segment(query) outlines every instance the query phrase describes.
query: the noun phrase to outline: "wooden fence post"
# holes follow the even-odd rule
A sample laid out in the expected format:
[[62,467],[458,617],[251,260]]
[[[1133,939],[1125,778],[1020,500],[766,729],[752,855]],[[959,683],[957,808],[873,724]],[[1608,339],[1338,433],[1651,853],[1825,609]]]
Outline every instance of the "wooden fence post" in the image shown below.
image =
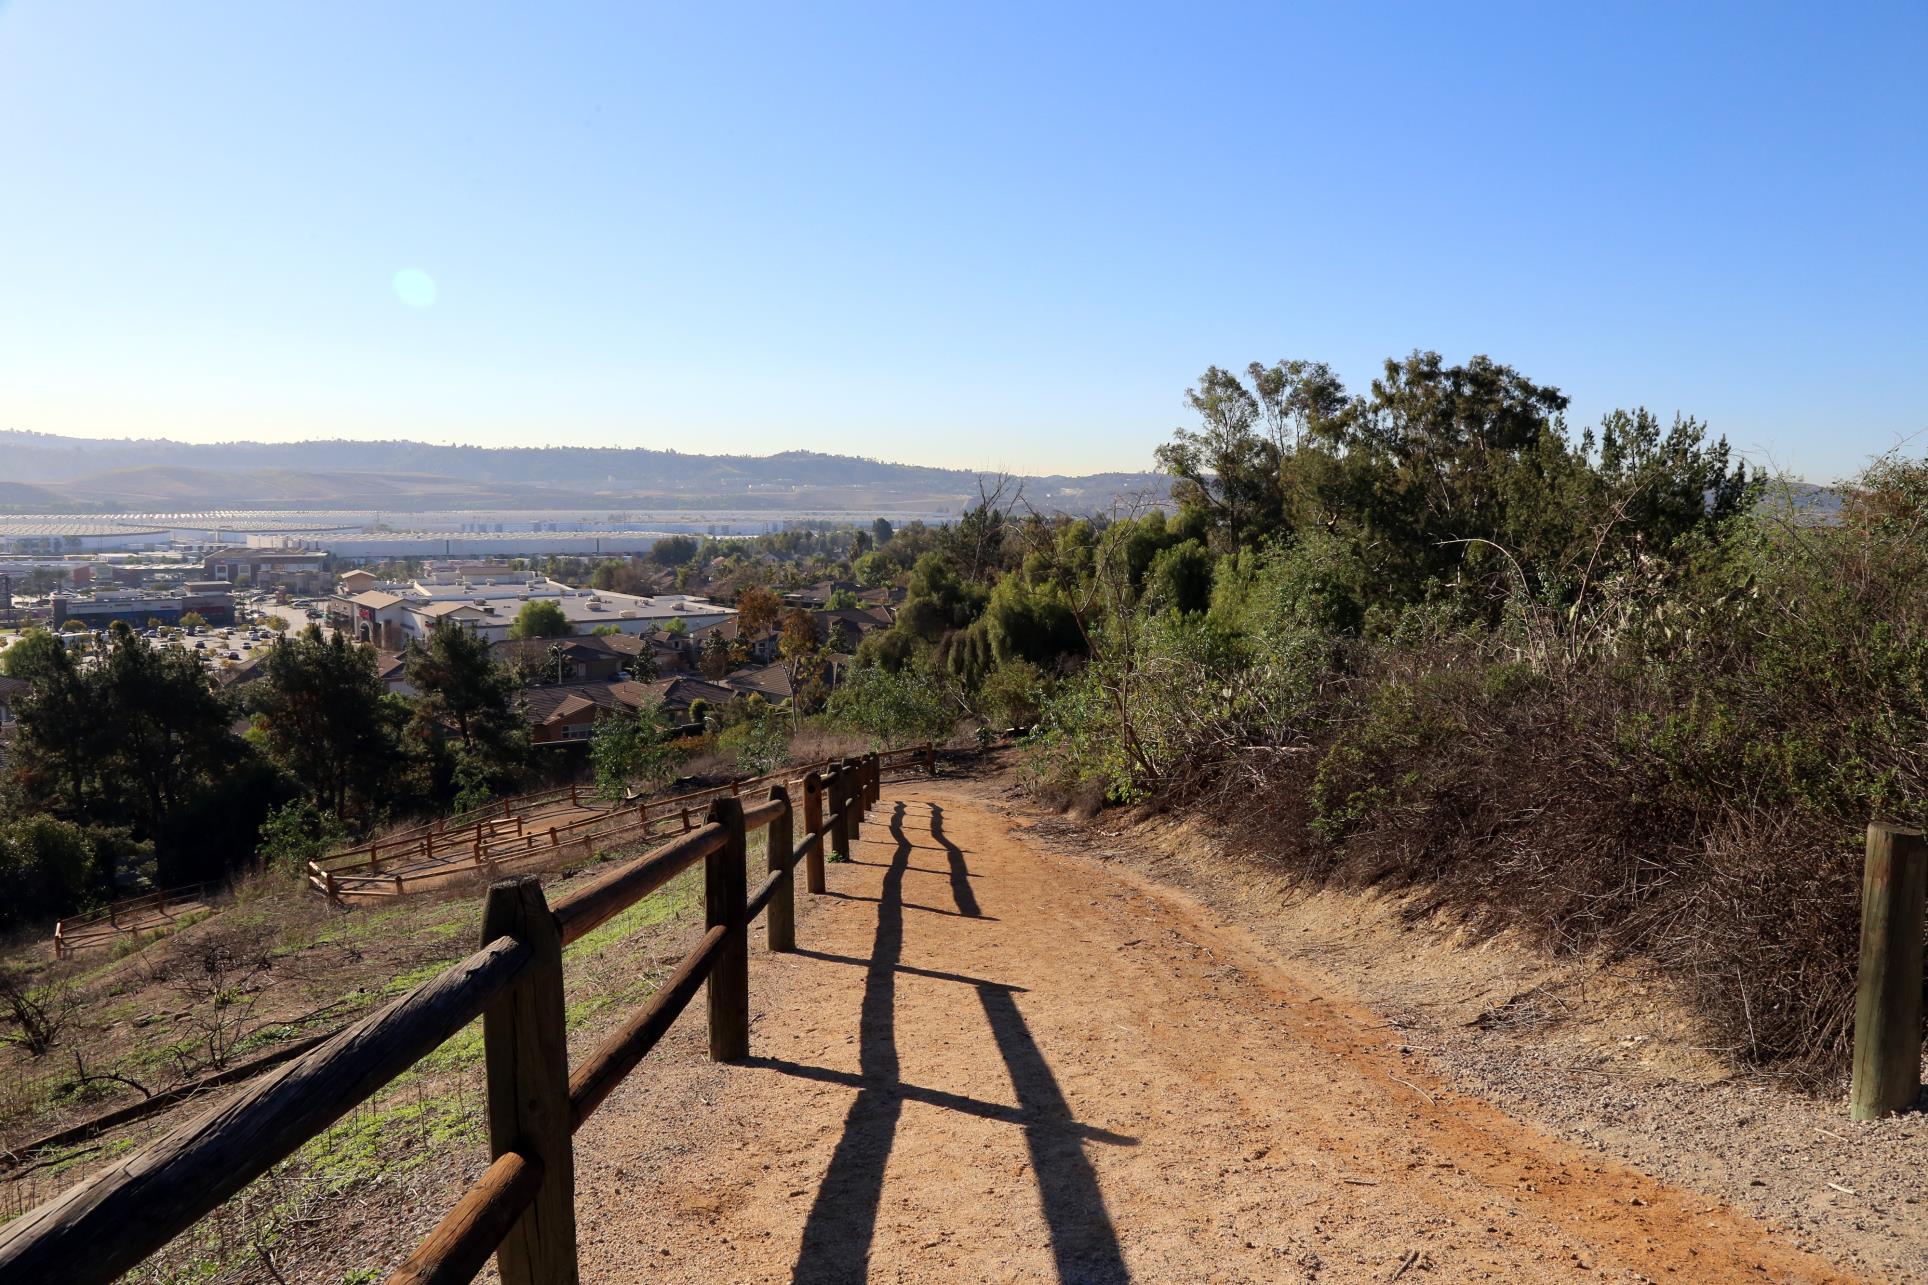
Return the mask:
[[706,858],[705,899],[707,927],[725,926],[726,935],[707,980],[710,1058],[714,1061],[736,1060],[748,1056],[748,950],[745,918],[747,906],[746,842],[742,806],[739,799],[724,797],[712,802],[709,819],[725,826],[726,838],[721,847]]
[[770,822],[766,830],[767,867],[771,872],[784,871],[768,902],[766,923],[768,948],[772,951],[791,951],[796,948],[794,898],[795,877],[790,863],[794,854],[793,815],[787,788],[775,784],[769,791],[770,800],[783,803],[782,813]]
[[805,833],[820,836],[819,841],[812,848],[806,860],[806,886],[812,894],[821,894],[826,891],[824,861],[824,846],[828,838],[823,836],[823,782],[819,773],[814,770],[805,775],[802,782],[803,798],[803,828]]
[[862,817],[861,759],[846,758],[842,762],[842,796],[843,810],[847,813],[846,837],[853,846],[860,838]]
[[507,934],[531,947],[534,958],[523,976],[484,1009],[483,1028],[491,1156],[514,1150],[542,1163],[543,1177],[537,1196],[516,1222],[496,1253],[502,1285],[575,1285],[578,1281],[574,1181],[560,930],[534,875],[494,883],[485,905],[482,936],[484,945]]
[[881,800],[881,755],[874,751],[868,756],[867,777],[868,790],[867,805],[876,806]]
[[936,772],[934,743],[927,743],[924,748],[924,758],[927,775],[935,778]]
[[848,820],[848,811],[845,801],[845,770],[840,764],[832,768],[827,780],[825,806],[829,815],[829,829],[825,842],[830,855],[847,859],[849,855]]
[[1875,823],[1867,830],[1850,1114],[1854,1120],[1873,1119],[1912,1107],[1920,1094],[1924,896],[1928,888],[1928,845],[1922,830]]

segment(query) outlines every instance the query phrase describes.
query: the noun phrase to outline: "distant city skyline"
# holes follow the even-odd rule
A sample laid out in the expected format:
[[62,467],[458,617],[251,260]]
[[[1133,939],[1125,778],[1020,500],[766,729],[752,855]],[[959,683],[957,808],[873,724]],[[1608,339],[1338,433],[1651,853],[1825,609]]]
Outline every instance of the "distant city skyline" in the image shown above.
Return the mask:
[[1434,348],[1455,362],[1483,352],[1569,394],[1575,432],[1620,405],[1697,415],[1757,462],[1828,482],[1928,428],[1928,77],[1928,8],[1898,2],[1831,11],[1796,5],[1051,7],[855,8],[415,5],[361,10],[213,3],[190,7],[0,0],[0,429],[183,442],[400,439],[479,445],[611,445],[758,455],[801,449],[955,468],[1069,474],[1148,469],[1204,366],[1312,357],[1363,391],[1384,358]]

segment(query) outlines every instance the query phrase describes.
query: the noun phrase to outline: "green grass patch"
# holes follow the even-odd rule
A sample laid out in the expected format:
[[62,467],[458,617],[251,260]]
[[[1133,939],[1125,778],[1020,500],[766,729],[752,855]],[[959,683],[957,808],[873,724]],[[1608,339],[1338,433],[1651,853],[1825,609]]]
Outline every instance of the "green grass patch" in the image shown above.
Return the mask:
[[485,1127],[477,1102],[447,1094],[426,1096],[376,1109],[360,1109],[302,1147],[296,1156],[305,1174],[333,1195],[383,1177],[407,1171],[429,1160],[447,1146],[473,1141]]
[[662,924],[682,911],[695,907],[701,899],[700,871],[693,869],[679,875],[663,888],[638,902],[572,944],[565,952],[565,959],[607,949],[648,928]]

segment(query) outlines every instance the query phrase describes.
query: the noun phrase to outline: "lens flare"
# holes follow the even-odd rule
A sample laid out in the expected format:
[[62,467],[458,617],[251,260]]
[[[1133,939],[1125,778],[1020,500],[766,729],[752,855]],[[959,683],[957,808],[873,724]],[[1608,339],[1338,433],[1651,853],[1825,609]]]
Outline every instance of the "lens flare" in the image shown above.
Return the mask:
[[418,268],[404,268],[395,273],[392,280],[394,292],[403,303],[413,308],[427,308],[435,302],[437,295],[436,283],[429,274]]

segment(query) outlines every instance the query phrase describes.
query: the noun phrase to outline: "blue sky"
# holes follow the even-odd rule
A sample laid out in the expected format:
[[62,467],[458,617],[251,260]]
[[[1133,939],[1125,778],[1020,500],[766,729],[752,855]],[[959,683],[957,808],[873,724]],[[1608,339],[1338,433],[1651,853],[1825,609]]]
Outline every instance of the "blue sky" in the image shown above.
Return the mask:
[[412,437],[438,441],[649,445],[697,451],[811,449],[1031,472],[1148,467],[1152,448],[1184,420],[1181,392],[1207,364],[1318,357],[1362,387],[1382,359],[1422,346],[1458,359],[1484,351],[1570,393],[1576,425],[1620,404],[1696,413],[1760,459],[1819,478],[1845,473],[1928,424],[1928,6],[1445,4],[1309,6],[235,4],[0,0],[0,426],[84,435],[188,438]]

